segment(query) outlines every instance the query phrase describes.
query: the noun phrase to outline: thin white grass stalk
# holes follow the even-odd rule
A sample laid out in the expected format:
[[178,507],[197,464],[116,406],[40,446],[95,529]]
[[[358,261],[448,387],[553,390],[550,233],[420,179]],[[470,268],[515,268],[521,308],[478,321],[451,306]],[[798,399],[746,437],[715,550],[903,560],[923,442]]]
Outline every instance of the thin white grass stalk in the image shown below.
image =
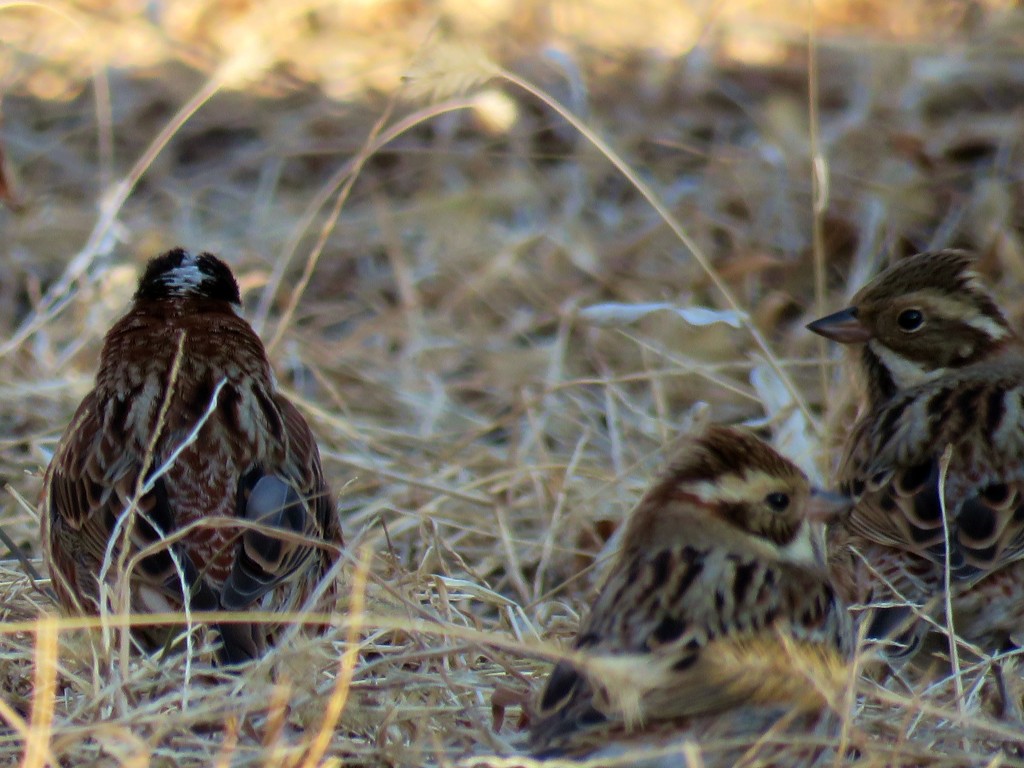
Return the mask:
[[[979,647],[968,644],[967,648],[982,660],[964,666],[961,659],[961,669],[958,677],[962,680],[966,680],[971,674],[983,670],[991,670],[993,665],[1002,655],[991,656]],[[933,681],[923,689],[923,695],[929,695],[944,688],[949,681],[951,677],[943,677]],[[939,625],[938,629],[944,634],[949,630],[946,626]],[[974,685],[980,687],[984,682],[984,675]],[[962,640],[958,638],[958,646],[964,646]],[[964,700],[970,700],[969,696]]]
[[[493,506],[494,499],[485,495],[467,492],[463,490],[444,485],[425,479],[390,470],[384,467],[362,461],[354,456],[323,449],[321,453],[322,457],[328,458],[356,469],[373,473],[381,478],[407,484],[411,487],[435,492],[450,498],[489,508]],[[495,478],[491,476],[480,480],[478,484],[491,484]],[[509,475],[515,474],[510,470]]]
[[[688,234],[682,225],[651,187],[641,178],[616,150],[566,107],[539,87],[500,67],[496,67],[495,74],[538,98],[565,120],[603,154],[649,203],[670,228],[677,238],[688,250],[721,294],[729,308],[748,317],[749,313],[745,310],[699,246]],[[765,338],[752,321],[748,320],[746,326],[756,344],[816,433],[822,432],[820,425],[809,409],[802,395],[786,372]]]
[[[639,346],[642,350],[646,350],[656,354],[663,359],[675,363],[688,374],[696,376],[713,384],[717,387],[759,404],[760,400],[754,393],[737,385],[735,381],[715,376],[712,371],[732,368],[732,365],[707,365],[703,362],[690,359],[622,329],[618,329],[618,333]],[[745,364],[741,367],[748,370],[751,368],[750,364]],[[665,372],[678,374],[678,371],[669,370]]]
[[[155,426],[145,451],[142,468],[136,479],[136,486],[132,498],[118,517],[107,541],[106,547],[98,576],[98,582],[101,593],[100,606],[101,618],[109,614],[108,606],[102,596],[109,572],[114,563],[114,549],[121,544],[116,561],[118,577],[118,594],[114,595],[119,612],[128,612],[130,608],[130,592],[128,579],[124,578],[128,547],[135,521],[134,517],[139,501],[144,494],[143,488],[144,478],[153,459],[153,452],[163,427],[184,352],[185,332],[178,335],[177,346],[170,373],[168,385],[164,398],[160,405]],[[122,641],[122,669],[127,671],[127,645]],[[104,628],[103,637],[105,647],[109,648],[109,634]]]
[[542,642],[542,636],[539,629],[531,620],[524,609],[518,605],[506,607],[505,611],[508,623],[515,637],[523,643],[524,631],[528,631],[533,642]]
[[[939,631],[945,631],[947,627],[933,618],[930,613],[943,599],[942,595],[934,595],[919,607],[899,589],[891,579],[876,568],[860,550],[855,547],[851,550],[876,582],[883,584],[892,592],[896,600],[870,603],[870,607],[881,608],[911,608],[915,615],[915,621],[922,621]],[[980,648],[959,637],[958,642],[973,652],[983,655]]]
[[951,663],[953,668],[954,682],[958,712],[963,716],[965,704],[958,645],[954,622],[952,596],[952,583],[950,565],[950,543],[945,490],[947,475],[953,452],[953,444],[948,444],[941,455],[939,467],[938,490],[940,509],[942,517],[945,555],[944,559],[943,576],[945,621]]
[[167,549],[166,544],[173,544],[186,539],[196,530],[207,529],[230,528],[234,530],[251,530],[272,536],[285,542],[321,547],[325,549],[335,549],[336,545],[313,538],[303,533],[293,532],[259,522],[218,515],[199,519],[165,534],[158,540],[138,550],[127,563],[127,569],[130,573],[140,560]]
[[35,640],[35,665],[33,677],[32,715],[27,735],[21,768],[44,768],[47,764],[56,765],[50,749],[50,744],[53,731],[58,650],[59,620],[53,616],[44,616],[36,621]]
[[171,469],[183,451],[195,443],[202,428],[217,408],[220,392],[227,383],[227,378],[222,378],[218,382],[205,411],[186,437],[170,454],[167,460],[156,469],[146,481],[142,490],[143,494],[151,492],[156,482]]
[[[152,462],[156,443],[161,435],[184,353],[185,332],[178,334],[178,342],[170,373],[168,386],[158,412],[156,422],[144,454],[142,467],[136,479],[136,486],[132,498],[118,517],[108,539],[98,578],[101,591],[107,583],[107,576],[114,563],[114,549],[120,544],[116,562],[118,579],[116,594],[116,605],[119,612],[130,612],[130,581],[125,568],[138,504],[145,492],[143,488],[144,479]],[[127,670],[128,661],[127,657],[128,649],[127,636],[122,636],[120,645],[122,670]],[[100,611],[102,617],[107,609],[106,601],[100,599]],[[108,635],[105,630],[103,634],[105,647],[108,641]]]
[[507,561],[505,569],[505,574],[523,602],[527,602],[531,599],[529,586],[528,586],[523,572],[521,560],[514,544],[505,508],[499,504],[494,506],[494,511],[498,525],[499,539]]
[[[252,324],[257,333],[262,334],[275,297],[283,280],[285,271],[306,232],[312,225],[317,214],[340,187],[356,176],[367,158],[409,130],[426,121],[447,113],[471,108],[476,104],[473,98],[460,98],[449,100],[411,113],[377,135],[379,126],[375,125],[366,144],[357,154],[343,165],[322,187],[306,207],[277,259],[252,319]],[[343,203],[347,193],[339,193],[338,199]],[[274,347],[274,342],[267,345],[268,351]],[[330,232],[325,226],[321,233]]]
[[[107,544],[99,576],[99,584],[105,584],[113,559],[113,550],[119,540],[123,543],[117,557],[120,595],[118,602],[122,609],[130,610],[131,574],[140,557],[129,558],[131,534],[135,523],[135,513],[142,514],[138,505],[143,496],[151,492],[157,480],[169,471],[185,449],[196,441],[202,428],[216,409],[220,393],[226,383],[226,379],[221,379],[216,386],[206,409],[183,441],[172,451],[167,459],[149,476],[149,472],[155,457],[156,445],[162,435],[182,365],[187,334],[181,331],[178,336],[178,344],[172,364],[166,391],[158,412],[155,426],[148,443],[132,500],[118,518]],[[183,613],[187,630],[185,639],[186,647],[183,706],[187,705],[190,686],[194,640],[190,602],[187,598],[190,592],[183,568],[177,554],[169,544],[163,543],[161,547],[167,549],[179,579],[183,597]],[[128,669],[128,633],[122,635],[120,650],[122,669]],[[146,518],[161,539],[166,533],[155,522]],[[106,606],[101,600],[101,613]]]
[[340,661],[338,673],[333,692],[326,703],[325,713],[319,728],[312,741],[301,768],[316,768],[329,747],[334,730],[348,699],[355,670],[359,657],[359,636],[364,625],[365,613],[365,601],[368,575],[373,553],[369,547],[364,547],[360,553],[353,579],[348,614],[348,624],[346,636],[346,647]]
[[534,577],[533,594],[538,596],[542,589],[545,575],[548,568],[555,544],[555,538],[561,535],[560,525],[563,512],[568,497],[567,489],[578,465],[584,456],[589,437],[589,432],[585,430],[577,442],[573,453],[565,469],[561,485],[542,546],[541,554]]
[[179,130],[224,84],[224,68],[213,74],[164,126],[124,177],[107,189],[101,199],[98,219],[82,249],[73,256],[64,272],[45,294],[39,304],[7,341],[0,345],[0,358],[10,354],[55,317],[70,303],[72,286],[85,275],[98,254],[105,250],[111,232],[124,204],[155,159]]
[[941,721],[947,721],[950,725],[961,728],[972,727],[978,734],[988,734],[992,737],[1010,739],[1018,743],[1021,737],[1020,728],[1012,723],[1000,722],[976,715],[973,716],[931,704],[921,698],[916,697],[912,698],[887,690],[879,685],[865,690],[869,692],[869,697],[876,701],[890,706],[899,712],[908,714],[915,713],[920,717],[928,716]]
[[[167,460],[155,470],[136,493],[132,506],[140,514],[145,515],[137,508],[142,496],[152,491],[157,480],[169,471],[185,449],[195,443],[201,430],[216,409],[221,391],[227,382],[225,378],[217,383],[206,409],[187,436],[170,454]],[[194,646],[194,638],[190,599],[191,586],[187,582],[184,570],[178,555],[168,542],[163,543],[171,559],[181,587],[183,598],[182,607],[186,628],[185,641],[186,645],[183,706],[188,705]],[[156,441],[162,431],[178,374],[186,335],[183,331],[180,335],[179,349],[173,364],[167,394],[158,417],[157,426],[147,450],[143,469],[137,481],[141,483],[146,476],[154,456]],[[130,587],[130,577],[142,559],[138,554],[121,573],[123,578],[122,587],[127,591]],[[168,532],[163,531],[154,521],[146,517],[147,521],[162,541]],[[126,545],[122,550],[120,561],[124,561],[129,549]],[[122,654],[126,649],[126,643],[122,643]]]

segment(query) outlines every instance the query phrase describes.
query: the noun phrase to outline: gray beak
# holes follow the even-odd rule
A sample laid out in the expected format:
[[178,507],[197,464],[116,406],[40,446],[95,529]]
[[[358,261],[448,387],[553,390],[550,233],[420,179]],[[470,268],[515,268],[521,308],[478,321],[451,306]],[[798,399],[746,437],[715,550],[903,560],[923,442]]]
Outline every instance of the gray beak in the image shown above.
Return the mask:
[[839,493],[817,489],[812,489],[811,495],[807,505],[806,512],[807,519],[816,523],[833,523],[852,508],[854,502],[851,498]]
[[843,344],[866,343],[871,337],[871,332],[858,320],[856,307],[850,307],[840,311],[821,318],[807,325],[807,329],[821,336]]

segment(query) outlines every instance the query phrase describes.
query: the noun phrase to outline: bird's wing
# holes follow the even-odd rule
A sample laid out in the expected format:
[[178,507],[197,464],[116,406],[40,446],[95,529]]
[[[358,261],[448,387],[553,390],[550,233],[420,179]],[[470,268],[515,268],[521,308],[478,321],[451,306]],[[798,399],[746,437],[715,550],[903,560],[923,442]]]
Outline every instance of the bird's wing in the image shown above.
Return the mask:
[[299,571],[311,557],[322,556],[325,561],[330,561],[343,540],[328,488],[324,480],[317,445],[303,417],[285,397],[279,395],[274,401],[280,413],[283,432],[279,450],[259,461],[239,482],[238,517],[261,527],[248,529],[244,532],[229,575],[222,588],[221,603],[226,610],[245,610]]
[[568,660],[557,664],[541,696],[538,721],[531,734],[532,747],[541,750],[576,731],[609,721],[634,725],[648,719],[663,719],[715,712],[745,703],[767,692],[773,681],[734,675],[721,662],[721,646],[786,635],[799,641],[841,650],[849,641],[849,620],[823,576],[789,565],[713,548],[705,549],[682,545],[639,556],[624,565],[608,580],[574,646],[588,658],[581,666]]
[[893,397],[885,406],[864,416],[852,431],[839,472],[841,483],[856,503],[847,524],[851,531],[877,543],[910,551],[941,565],[945,562],[946,545],[939,483],[944,453],[950,457],[942,490],[949,528],[950,568],[955,578],[972,579],[1024,556],[1024,369],[987,371],[983,368],[971,375],[934,381]]
[[[124,414],[119,401],[101,399],[94,390],[83,400],[59,444],[46,474],[43,516],[45,548],[55,589],[65,605],[77,605],[79,609],[93,611],[99,606],[83,606],[82,600],[94,601],[98,585],[79,583],[84,579],[95,580],[109,551],[112,560],[108,567],[111,585],[120,574],[118,558],[129,557],[151,547],[176,529],[176,520],[168,501],[165,482],[159,478],[146,490],[139,478],[146,464],[144,453],[123,432]],[[150,606],[150,610],[175,609],[181,606],[182,578],[195,599],[201,598],[197,609],[216,610],[216,600],[207,592],[199,593],[199,572],[182,547],[175,545],[156,549],[139,561],[133,574],[150,588],[149,597],[163,596],[168,602]],[[128,544],[109,545],[111,538],[116,535]],[[150,471],[157,465],[151,460]]]

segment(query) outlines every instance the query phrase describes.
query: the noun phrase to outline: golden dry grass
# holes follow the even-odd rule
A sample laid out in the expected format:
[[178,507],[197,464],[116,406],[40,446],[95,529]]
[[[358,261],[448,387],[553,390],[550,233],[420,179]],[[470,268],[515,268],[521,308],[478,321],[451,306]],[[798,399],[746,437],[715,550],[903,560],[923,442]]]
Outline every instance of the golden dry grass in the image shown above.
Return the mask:
[[[0,563],[0,762],[13,765],[272,766],[489,764],[521,742],[522,701],[541,681],[588,604],[611,533],[694,417],[762,424],[784,451],[826,480],[852,395],[835,353],[803,330],[802,324],[839,303],[891,254],[949,245],[972,247],[1015,319],[1021,320],[1024,73],[1024,16],[1008,2],[833,0],[811,3],[555,0],[296,2],[65,2],[0,3],[3,180],[0,213],[0,471],[7,488],[0,526],[29,564],[39,569],[36,500],[42,468],[90,381],[103,332],[124,309],[144,260],[174,245],[217,252],[231,263],[242,283],[248,315],[268,343],[279,377],[317,431],[348,539],[344,599],[325,638],[296,636],[262,663],[234,678],[210,667],[208,649],[160,659],[121,653],[116,625],[104,635],[71,621],[53,622],[54,604],[11,552]],[[978,666],[965,651],[962,680],[863,682],[840,706],[841,733],[818,755],[823,765],[1024,765],[1008,748],[1016,729],[993,720]],[[631,320],[598,304],[657,304],[738,312],[743,324],[697,326],[664,309]],[[801,740],[791,734],[771,748],[769,764],[794,764]],[[714,739],[685,750],[692,765],[715,762]]]

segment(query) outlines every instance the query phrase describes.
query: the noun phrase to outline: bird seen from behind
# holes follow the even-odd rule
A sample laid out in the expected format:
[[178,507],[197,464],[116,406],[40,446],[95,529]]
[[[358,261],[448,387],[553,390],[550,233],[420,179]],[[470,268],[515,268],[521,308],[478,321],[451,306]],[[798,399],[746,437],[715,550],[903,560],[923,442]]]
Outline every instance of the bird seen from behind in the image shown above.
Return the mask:
[[[278,389],[262,342],[241,315],[239,288],[227,264],[206,252],[197,256],[177,248],[149,261],[129,310],[106,334],[94,388],[86,395],[62,437],[45,474],[41,519],[44,551],[60,606],[73,615],[128,611],[139,614],[191,611],[299,611],[338,557],[342,535],[313,434],[302,415]],[[218,622],[221,661],[232,664],[259,657],[283,627],[274,622]],[[148,648],[158,647],[170,639],[167,628],[140,626],[134,634]]]

